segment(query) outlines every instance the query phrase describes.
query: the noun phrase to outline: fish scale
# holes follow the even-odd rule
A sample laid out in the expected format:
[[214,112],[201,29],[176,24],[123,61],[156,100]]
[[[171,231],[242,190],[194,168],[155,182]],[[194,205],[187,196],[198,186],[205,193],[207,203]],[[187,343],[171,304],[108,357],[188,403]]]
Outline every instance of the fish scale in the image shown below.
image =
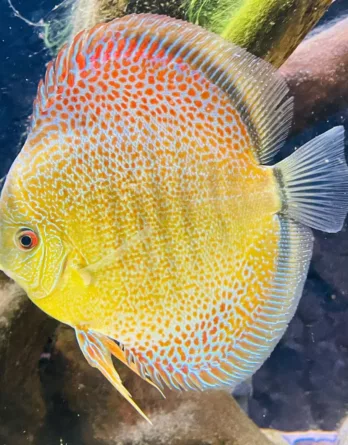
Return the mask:
[[[160,387],[164,384],[174,389],[205,389],[227,385],[232,387],[248,377],[262,364],[280,338],[296,308],[304,283],[312,251],[312,232],[304,224],[334,232],[342,225],[347,208],[347,167],[343,161],[343,131],[339,128],[319,138],[275,167],[267,165],[286,137],[291,117],[291,103],[285,85],[270,66],[209,32],[177,20],[151,15],[132,15],[79,33],[48,66],[45,81],[40,83],[32,117],[31,131],[7,178],[1,197],[1,247],[0,264],[2,269],[22,285],[36,304],[49,314],[75,328],[80,346],[89,363],[98,368],[134,407],[141,412],[123,385],[111,361],[112,354],[145,379]],[[17,247],[23,229],[38,235],[39,243],[28,250]],[[306,189],[307,175],[329,178],[322,189]],[[322,212],[317,212],[316,198],[329,197]],[[325,206],[335,206],[335,220],[328,221]],[[324,169],[320,164],[325,153],[329,160]],[[302,167],[295,167],[298,158],[303,160]],[[315,156],[312,147],[321,148]]]

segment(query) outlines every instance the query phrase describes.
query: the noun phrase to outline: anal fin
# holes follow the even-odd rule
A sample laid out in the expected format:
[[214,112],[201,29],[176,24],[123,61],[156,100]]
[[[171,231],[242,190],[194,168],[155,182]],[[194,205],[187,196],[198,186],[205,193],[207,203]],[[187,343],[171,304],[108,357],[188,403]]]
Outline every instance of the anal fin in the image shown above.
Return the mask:
[[158,386],[152,381],[142,374],[137,366],[134,362],[127,360],[125,351],[122,350],[120,346],[119,346],[112,340],[107,337],[104,337],[103,340],[104,343],[107,347],[113,356],[126,365],[135,373],[140,377],[144,379],[146,382],[150,384],[158,390],[164,398],[166,398],[164,394]]
[[136,410],[146,420],[151,424],[153,423],[150,420],[143,412],[133,400],[131,395],[123,385],[119,375],[112,364],[111,353],[108,346],[110,346],[107,338],[99,334],[84,330],[75,328],[77,338],[80,348],[89,364],[93,367],[97,368],[107,379],[123,396]]

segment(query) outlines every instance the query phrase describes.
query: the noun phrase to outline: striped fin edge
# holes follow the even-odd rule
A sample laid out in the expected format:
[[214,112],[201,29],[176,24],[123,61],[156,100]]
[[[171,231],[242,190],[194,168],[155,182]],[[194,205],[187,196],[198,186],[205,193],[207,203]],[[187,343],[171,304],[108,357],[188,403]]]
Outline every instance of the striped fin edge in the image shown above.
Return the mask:
[[257,161],[263,164],[269,163],[287,136],[292,117],[292,98],[288,97],[288,89],[284,80],[271,65],[216,35],[203,29],[198,26],[164,16],[142,14],[126,16],[108,23],[100,24],[88,31],[83,31],[76,35],[70,45],[63,47],[54,62],[49,63],[44,82],[40,82],[33,112],[33,126],[42,112],[53,103],[56,95],[61,94],[64,88],[72,88],[82,77],[86,81],[111,60],[142,57],[151,58],[168,64],[171,60],[186,62],[194,69],[201,72],[228,95],[250,133],[252,140],[252,149]]

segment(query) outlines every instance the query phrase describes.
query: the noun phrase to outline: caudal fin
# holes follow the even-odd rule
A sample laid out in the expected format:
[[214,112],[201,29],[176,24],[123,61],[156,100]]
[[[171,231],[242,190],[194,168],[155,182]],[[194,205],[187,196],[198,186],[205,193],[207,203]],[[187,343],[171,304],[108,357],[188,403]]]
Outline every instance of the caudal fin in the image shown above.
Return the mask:
[[341,230],[348,210],[348,169],[345,158],[344,149],[344,127],[340,126],[332,129],[310,141],[274,167],[275,174],[279,182],[283,200],[282,213],[299,222],[309,227],[323,231],[333,233]]

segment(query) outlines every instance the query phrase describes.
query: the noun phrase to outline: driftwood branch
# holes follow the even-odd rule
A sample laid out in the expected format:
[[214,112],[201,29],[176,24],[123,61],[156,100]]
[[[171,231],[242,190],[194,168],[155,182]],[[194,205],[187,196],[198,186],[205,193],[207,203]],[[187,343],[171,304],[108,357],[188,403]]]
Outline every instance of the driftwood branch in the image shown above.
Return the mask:
[[247,49],[252,53],[268,61],[278,68],[286,60],[326,11],[333,1],[331,0],[245,0],[240,3],[239,8],[233,9],[233,13],[223,29],[217,26],[213,30],[221,35],[227,40]]
[[302,43],[280,69],[289,84],[291,92],[295,99],[295,117],[294,130],[299,131],[335,113],[346,112],[348,103],[348,17],[327,29],[325,29]]
[[0,274],[0,407],[0,442],[6,444],[24,445],[30,443],[40,444],[35,439],[45,420],[46,412],[46,405],[43,396],[39,373],[39,363],[40,357],[48,338],[54,331],[58,323],[50,318],[31,303],[15,284],[11,283]]
[[[80,30],[92,27],[97,23],[110,20],[130,13],[148,13],[163,14],[193,22],[222,36],[228,40],[247,49],[252,53],[267,60],[278,67],[284,62],[323,15],[331,4],[333,0],[195,0],[173,0],[161,2],[152,0],[148,1],[134,0],[75,0],[72,14],[68,19],[64,17],[63,22],[59,24],[54,20],[52,22],[50,43],[52,47],[62,46],[66,39],[71,39]],[[69,33],[63,33],[67,38],[60,39],[57,34],[63,29],[70,29]]]

